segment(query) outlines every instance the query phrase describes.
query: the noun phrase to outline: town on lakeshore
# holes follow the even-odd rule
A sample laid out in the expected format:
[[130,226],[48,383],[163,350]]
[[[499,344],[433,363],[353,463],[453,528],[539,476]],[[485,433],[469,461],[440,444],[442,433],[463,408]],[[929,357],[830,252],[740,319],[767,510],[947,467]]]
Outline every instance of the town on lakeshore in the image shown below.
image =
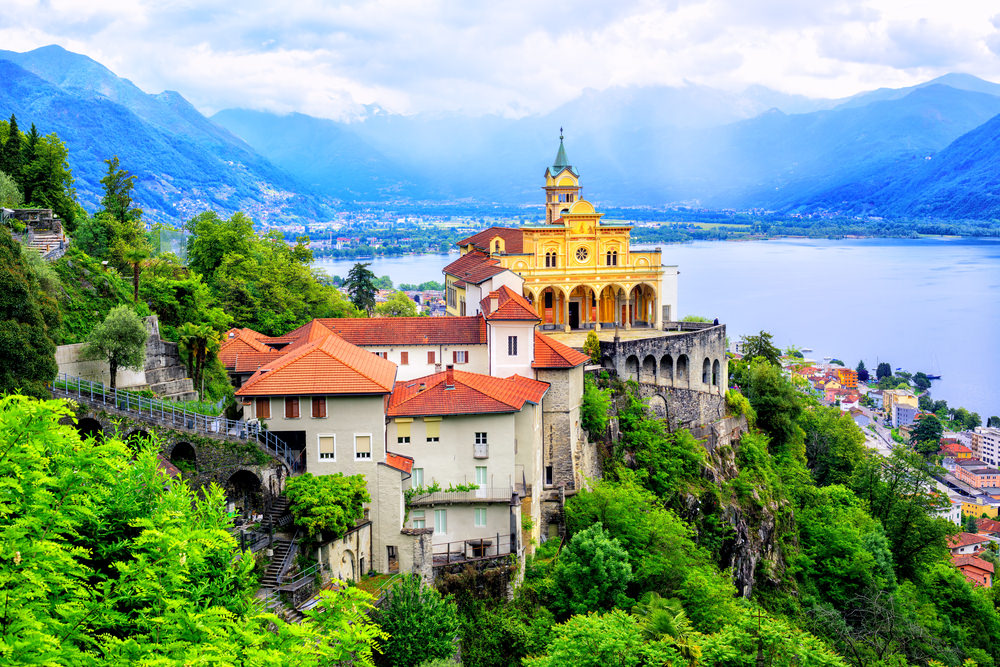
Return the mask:
[[[492,225],[457,238],[440,281],[386,287],[361,261],[335,280],[313,271],[309,240],[258,233],[247,216],[201,213],[188,222],[182,241],[141,226],[130,199],[130,175],[109,159],[105,211],[68,220],[51,208],[6,208],[0,243],[17,331],[26,331],[0,375],[0,451],[10,451],[0,535],[15,545],[0,556],[0,582],[18,597],[17,629],[68,594],[67,619],[50,621],[68,640],[44,638],[87,665],[95,641],[112,664],[145,664],[162,654],[193,656],[253,652],[256,664],[493,665],[613,664],[623,651],[635,665],[868,665],[888,649],[859,644],[874,634],[910,658],[920,637],[948,660],[975,656],[988,666],[992,649],[971,632],[959,652],[929,640],[913,609],[932,609],[953,624],[1000,621],[990,597],[1000,542],[1000,422],[930,399],[928,374],[808,360],[802,351],[776,349],[768,331],[730,342],[725,321],[681,314],[677,267],[662,250],[638,247],[632,225],[608,219],[586,197],[561,133],[554,159],[541,176],[544,216],[515,226]],[[31,632],[4,627],[19,663],[39,653]],[[46,552],[75,565],[51,568]],[[329,239],[339,251],[351,245],[347,237]],[[888,618],[908,632],[872,624]],[[79,503],[62,519],[57,504]],[[610,633],[615,643],[589,654]],[[38,580],[54,592],[35,595]],[[972,611],[952,607],[960,596]]]

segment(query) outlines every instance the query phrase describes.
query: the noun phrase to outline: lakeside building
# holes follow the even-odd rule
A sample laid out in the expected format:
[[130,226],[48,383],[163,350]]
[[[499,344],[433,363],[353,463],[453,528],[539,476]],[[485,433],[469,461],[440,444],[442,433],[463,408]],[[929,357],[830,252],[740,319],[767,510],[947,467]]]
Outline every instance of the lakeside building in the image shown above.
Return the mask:
[[1000,464],[1000,428],[992,427],[984,427],[980,426],[975,428],[971,434],[971,442],[970,447],[972,455],[990,463],[995,466]]
[[553,165],[547,168],[544,175],[546,224],[517,227],[492,227],[458,242],[462,256],[444,268],[448,314],[459,316],[476,314],[481,300],[509,273],[523,278],[523,293],[539,317],[543,329],[599,329],[615,326],[630,329],[634,326],[659,328],[677,314],[677,266],[662,266],[660,250],[634,250],[630,239],[631,225],[604,221],[591,203],[581,197],[579,173],[567,160],[563,139],[560,135],[560,145]]

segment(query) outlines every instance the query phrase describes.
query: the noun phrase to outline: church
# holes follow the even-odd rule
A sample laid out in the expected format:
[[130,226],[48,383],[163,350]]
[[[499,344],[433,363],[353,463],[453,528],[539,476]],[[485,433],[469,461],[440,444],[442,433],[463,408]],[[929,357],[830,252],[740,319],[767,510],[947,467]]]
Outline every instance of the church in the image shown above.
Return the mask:
[[448,315],[473,315],[480,312],[478,305],[498,284],[509,284],[504,274],[517,274],[523,293],[541,320],[542,330],[599,330],[610,327],[659,329],[677,315],[677,266],[663,266],[659,249],[633,250],[630,241],[631,225],[601,220],[602,216],[588,200],[582,198],[579,172],[568,162],[562,134],[555,160],[544,172],[545,224],[518,227],[492,227],[458,242],[462,255],[444,268]]

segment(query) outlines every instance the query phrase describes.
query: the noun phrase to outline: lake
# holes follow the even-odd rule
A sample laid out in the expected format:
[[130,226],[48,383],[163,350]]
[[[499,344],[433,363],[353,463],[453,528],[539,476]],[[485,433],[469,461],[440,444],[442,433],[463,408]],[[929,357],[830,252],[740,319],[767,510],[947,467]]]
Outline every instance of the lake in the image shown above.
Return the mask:
[[[852,369],[861,358],[873,374],[879,361],[887,361],[895,368],[941,375],[942,379],[933,383],[931,395],[979,413],[983,419],[1000,413],[1000,265],[1000,240],[930,238],[926,239],[867,239],[845,240],[791,239],[738,242],[700,242],[662,245],[664,263],[679,265],[679,313],[721,319],[732,340],[764,330],[773,333],[776,345],[813,349],[807,356],[821,361],[826,356],[842,359]],[[371,261],[375,275],[389,275],[395,283],[443,280],[441,269],[457,255],[422,255]],[[315,265],[332,274],[346,275],[354,261],[318,261]]]

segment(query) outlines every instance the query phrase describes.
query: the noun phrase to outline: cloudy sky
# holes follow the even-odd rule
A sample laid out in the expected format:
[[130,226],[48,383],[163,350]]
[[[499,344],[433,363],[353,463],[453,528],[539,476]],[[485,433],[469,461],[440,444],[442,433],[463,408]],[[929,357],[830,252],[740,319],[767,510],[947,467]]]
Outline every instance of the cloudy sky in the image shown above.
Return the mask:
[[18,52],[54,43],[91,57],[150,92],[177,90],[206,113],[235,106],[344,119],[360,113],[361,105],[376,104],[396,113],[456,111],[521,116],[550,110],[591,88],[633,85],[682,85],[687,82],[738,91],[751,84],[814,97],[840,97],[883,86],[900,87],[956,70],[1000,82],[1000,4],[993,0],[577,0],[478,2],[403,0],[340,2],[317,0],[40,0],[2,0],[0,46]]

